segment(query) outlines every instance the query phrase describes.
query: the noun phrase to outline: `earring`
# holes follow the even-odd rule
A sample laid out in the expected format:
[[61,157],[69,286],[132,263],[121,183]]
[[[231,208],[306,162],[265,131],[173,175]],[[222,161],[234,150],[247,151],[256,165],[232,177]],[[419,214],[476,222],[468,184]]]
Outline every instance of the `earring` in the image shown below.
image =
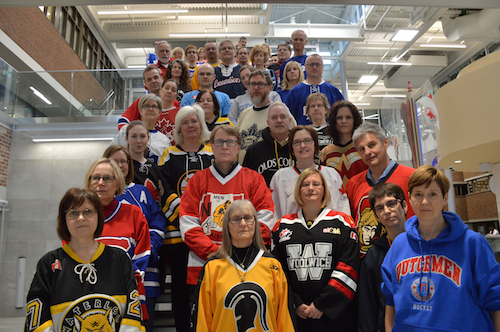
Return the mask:
[[181,131],[179,134],[181,137],[183,135]]

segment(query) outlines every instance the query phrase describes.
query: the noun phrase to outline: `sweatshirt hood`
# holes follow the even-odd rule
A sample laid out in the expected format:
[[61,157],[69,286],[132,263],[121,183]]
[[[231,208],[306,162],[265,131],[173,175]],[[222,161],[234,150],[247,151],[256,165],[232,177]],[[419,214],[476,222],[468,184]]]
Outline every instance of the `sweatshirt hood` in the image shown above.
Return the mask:
[[419,242],[440,243],[450,242],[454,241],[466,232],[467,228],[466,224],[461,220],[460,216],[454,213],[447,211],[443,211],[443,216],[448,225],[436,238],[426,241],[420,236],[418,229],[418,220],[416,215],[412,217],[406,221],[405,225],[407,236]]

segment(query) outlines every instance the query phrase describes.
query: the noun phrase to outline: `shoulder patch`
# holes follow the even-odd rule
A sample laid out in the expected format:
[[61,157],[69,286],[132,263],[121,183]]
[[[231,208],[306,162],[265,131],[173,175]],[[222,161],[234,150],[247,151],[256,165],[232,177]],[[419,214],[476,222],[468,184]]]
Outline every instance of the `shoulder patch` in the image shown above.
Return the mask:
[[290,229],[286,228],[282,230],[281,230],[279,234],[279,243],[289,240],[290,240],[293,232]]

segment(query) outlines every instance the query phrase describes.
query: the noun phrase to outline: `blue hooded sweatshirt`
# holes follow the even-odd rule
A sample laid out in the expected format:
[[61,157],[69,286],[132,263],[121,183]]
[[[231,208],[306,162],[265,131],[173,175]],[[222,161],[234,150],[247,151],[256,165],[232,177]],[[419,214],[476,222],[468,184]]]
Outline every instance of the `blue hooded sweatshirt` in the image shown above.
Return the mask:
[[411,217],[405,224],[406,232],[399,235],[394,241],[382,265],[382,290],[387,298],[387,305],[394,306],[396,313],[393,331],[419,331],[475,331],[480,332],[495,331],[489,312],[500,310],[500,266],[496,261],[492,248],[480,234],[468,229],[457,214],[444,211],[443,216],[448,225],[435,239],[427,241],[421,238],[418,229],[418,220],[416,216]]

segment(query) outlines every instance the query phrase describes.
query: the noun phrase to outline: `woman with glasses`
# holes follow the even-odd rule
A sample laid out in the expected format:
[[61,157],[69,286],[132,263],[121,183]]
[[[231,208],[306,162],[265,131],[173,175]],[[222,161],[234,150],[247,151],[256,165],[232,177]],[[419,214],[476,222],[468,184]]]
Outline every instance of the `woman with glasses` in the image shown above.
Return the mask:
[[[157,163],[159,158],[163,153],[163,151],[171,145],[170,141],[165,134],[158,131],[156,127],[156,123],[158,119],[163,106],[161,98],[153,94],[147,94],[140,99],[138,106],[140,110],[141,120],[144,124],[147,130],[146,150],[145,157],[155,163]],[[122,127],[111,143],[110,145],[118,145],[127,146],[128,140],[127,140],[130,123]]]
[[133,166],[131,157],[127,148],[119,145],[112,145],[107,148],[103,154],[103,157],[113,160],[119,167],[125,180],[125,184],[124,193],[116,197],[117,201],[132,204],[138,206],[144,215],[148,223],[151,243],[151,253],[145,278],[146,301],[149,318],[146,324],[146,331],[152,331],[153,327],[154,311],[157,297],[161,294],[160,285],[160,276],[158,272],[159,253],[165,237],[166,229],[166,221],[162,211],[150,192],[145,186],[132,182],[134,177]]
[[179,229],[179,205],[188,181],[197,171],[207,168],[212,164],[213,156],[212,149],[203,143],[208,140],[210,135],[206,125],[203,110],[197,105],[182,107],[177,114],[175,121],[174,137],[177,145],[167,148],[159,162],[160,168],[160,177],[164,190],[161,205],[167,219],[167,232],[161,252],[163,258],[168,258],[170,264],[172,276],[172,306],[177,332],[188,332],[190,312],[189,305],[189,290],[186,284],[187,266],[189,249],[183,241]]
[[293,310],[289,297],[288,284],[280,262],[269,254],[263,242],[258,225],[257,212],[250,201],[243,199],[231,203],[223,215],[221,228],[222,232],[221,245],[204,266],[199,279],[196,294],[196,300],[193,318],[193,331],[217,331],[232,332],[253,330],[258,331],[291,332],[296,331],[292,320]]
[[343,212],[350,215],[350,211],[349,202],[339,175],[333,168],[317,165],[314,160],[319,151],[318,136],[316,130],[309,126],[298,125],[291,130],[289,134],[289,146],[296,161],[295,166],[288,167],[278,170],[271,180],[270,187],[275,207],[275,216],[277,221],[285,215],[298,212],[301,209],[297,206],[293,195],[296,181],[303,170],[310,168],[318,169],[323,174],[330,189],[330,199],[327,203],[327,207],[335,211]]
[[273,218],[274,207],[270,192],[263,177],[255,171],[240,166],[236,160],[241,147],[241,136],[236,128],[228,125],[221,125],[215,127],[210,136],[210,140],[214,156],[214,162],[209,168],[198,171],[188,182],[181,201],[179,210],[181,235],[189,249],[187,285],[196,285],[200,271],[209,255],[217,251],[222,241],[222,219],[226,210],[232,202],[242,199],[248,199],[255,206],[262,236],[265,242],[269,243],[271,230],[274,223]]
[[331,111],[327,119],[329,125],[325,128],[332,141],[331,144],[322,149],[320,159],[321,164],[335,168],[339,173],[343,181],[345,187],[348,180],[355,175],[369,168],[362,160],[352,140],[353,132],[361,125],[363,121],[356,106],[349,101],[341,100],[332,105]]
[[287,103],[287,97],[291,89],[304,81],[304,73],[299,63],[295,61],[290,61],[285,65],[283,79],[277,91],[281,98],[283,102]]
[[141,302],[143,306],[143,319],[147,319],[147,313],[145,301],[144,277],[149,260],[151,250],[149,228],[146,220],[140,208],[136,206],[116,200],[116,196],[120,195],[124,192],[125,182],[124,178],[120,169],[114,161],[107,158],[101,158],[93,163],[89,168],[85,176],[84,185],[85,189],[89,189],[97,194],[103,207],[104,217],[104,224],[102,233],[97,240],[102,243],[123,249],[131,259],[134,267],[136,281],[137,281],[139,294],[144,298]]
[[195,100],[196,104],[203,109],[205,116],[205,121],[207,125],[209,132],[213,130],[216,125],[226,124],[234,126],[232,122],[226,117],[221,117],[220,108],[219,103],[213,91],[205,90],[200,90],[200,91]]
[[67,243],[62,247],[47,253],[39,260],[27,298],[26,308],[27,316],[24,331],[72,331],[76,328],[80,331],[144,331],[141,321],[139,298],[133,268],[129,257],[121,250],[95,241],[101,235],[105,222],[101,200],[94,192],[86,189],[72,188],[65,193],[59,205],[57,221],[57,232],[60,239]]
[[277,90],[276,81],[276,74],[274,70],[267,69],[265,65],[269,58],[269,53],[268,49],[264,45],[260,46],[261,45],[257,45],[252,48],[250,55],[250,60],[254,65],[255,69],[259,69],[267,71],[271,77],[273,84],[273,91]]
[[176,59],[176,60],[170,62],[167,68],[165,73],[164,80],[165,81],[169,79],[173,79],[177,82],[178,86],[178,92],[177,101],[181,101],[185,93],[192,91],[191,82],[189,71],[186,64],[181,60]]
[[293,214],[284,216],[275,226],[273,232],[274,255],[280,260],[286,273],[293,299],[297,318],[298,332],[357,331],[357,311],[353,301],[357,287],[359,266],[360,262],[358,241],[352,218],[347,214],[327,208],[330,198],[329,187],[323,173],[314,168],[308,168],[302,172],[296,182],[292,196],[299,211]]
[[396,237],[382,264],[382,290],[387,299],[385,314],[385,331],[500,331],[500,268],[491,247],[482,235],[469,229],[457,214],[443,210],[447,204],[450,183],[444,173],[429,165],[418,167],[409,178],[408,185],[411,206],[416,214],[406,221],[405,232]]

